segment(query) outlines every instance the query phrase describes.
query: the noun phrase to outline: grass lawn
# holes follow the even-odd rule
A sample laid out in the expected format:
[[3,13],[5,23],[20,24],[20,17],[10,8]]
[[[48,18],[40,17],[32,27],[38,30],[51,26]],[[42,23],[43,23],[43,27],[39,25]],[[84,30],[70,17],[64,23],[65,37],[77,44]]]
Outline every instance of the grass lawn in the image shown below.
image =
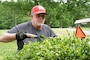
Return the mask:
[[[3,58],[5,54],[14,53],[17,49],[16,41],[12,41],[14,42],[4,43],[0,42],[0,60],[3,60]],[[0,35],[5,32],[8,30],[0,30]]]
[[87,28],[83,27],[85,28],[81,27],[83,28],[81,29],[88,30],[90,31],[90,28]]
[[65,30],[62,30],[62,28],[52,28],[53,31],[59,36],[67,36],[68,34],[72,35],[74,32],[69,31]]
[[16,49],[17,51],[16,42],[14,40],[13,42],[5,43],[1,43],[0,41],[0,60],[3,60],[4,55],[6,54],[15,53]]
[[8,30],[0,30],[0,35],[5,32]]

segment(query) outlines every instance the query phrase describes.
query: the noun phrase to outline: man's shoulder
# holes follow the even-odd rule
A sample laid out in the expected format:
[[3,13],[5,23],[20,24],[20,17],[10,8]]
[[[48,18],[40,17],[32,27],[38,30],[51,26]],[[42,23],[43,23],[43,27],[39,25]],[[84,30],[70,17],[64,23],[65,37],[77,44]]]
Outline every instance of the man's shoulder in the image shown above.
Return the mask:
[[50,28],[49,25],[45,24],[42,26],[45,28]]
[[43,27],[48,27],[48,25],[47,24],[43,24]]
[[16,25],[17,27],[24,26],[22,27],[27,26],[28,26],[32,23],[30,22],[26,22]]

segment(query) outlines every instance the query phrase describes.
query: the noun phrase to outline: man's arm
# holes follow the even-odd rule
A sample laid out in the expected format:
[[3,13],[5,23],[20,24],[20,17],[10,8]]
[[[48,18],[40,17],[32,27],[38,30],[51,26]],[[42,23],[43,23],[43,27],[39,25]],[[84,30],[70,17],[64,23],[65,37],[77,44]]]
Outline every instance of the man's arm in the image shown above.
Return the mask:
[[0,38],[0,42],[7,42],[14,41],[16,38],[16,33],[3,33],[2,37],[1,35]]
[[0,42],[10,42],[16,40],[24,40],[26,38],[33,38],[38,36],[33,34],[27,33],[21,32],[23,33],[5,33],[1,36],[0,37]]

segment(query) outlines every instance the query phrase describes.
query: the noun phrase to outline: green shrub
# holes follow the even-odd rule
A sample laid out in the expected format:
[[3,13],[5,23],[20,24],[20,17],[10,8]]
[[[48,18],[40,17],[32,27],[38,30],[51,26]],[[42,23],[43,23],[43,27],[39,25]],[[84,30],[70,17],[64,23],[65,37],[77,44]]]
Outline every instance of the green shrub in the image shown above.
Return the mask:
[[89,37],[85,39],[82,40],[74,37],[72,36],[68,36],[70,37],[61,37],[63,38],[59,37],[52,39],[45,39],[45,40],[41,42],[37,42],[33,43],[31,41],[29,45],[24,45],[24,47],[19,53],[15,54],[6,55],[4,59],[5,60],[90,60],[90,43],[87,42],[90,42],[90,38]]

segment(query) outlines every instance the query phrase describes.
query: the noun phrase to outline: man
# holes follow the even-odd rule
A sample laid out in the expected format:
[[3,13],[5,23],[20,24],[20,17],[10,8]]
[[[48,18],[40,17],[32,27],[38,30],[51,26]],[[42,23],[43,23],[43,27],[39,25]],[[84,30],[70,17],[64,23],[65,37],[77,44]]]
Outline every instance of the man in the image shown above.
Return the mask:
[[28,44],[30,40],[31,41],[33,42],[36,41],[42,41],[42,39],[40,39],[40,35],[41,37],[42,35],[46,37],[55,37],[56,35],[51,29],[48,25],[44,24],[45,18],[45,17],[47,14],[45,8],[42,6],[38,5],[36,6],[35,6],[32,8],[30,18],[31,18],[31,22],[27,22],[17,25],[10,30],[6,33],[5,33],[1,36],[0,37],[0,42],[9,42],[15,40],[17,40],[18,48],[18,50],[21,50],[23,48],[23,44],[25,43]]

